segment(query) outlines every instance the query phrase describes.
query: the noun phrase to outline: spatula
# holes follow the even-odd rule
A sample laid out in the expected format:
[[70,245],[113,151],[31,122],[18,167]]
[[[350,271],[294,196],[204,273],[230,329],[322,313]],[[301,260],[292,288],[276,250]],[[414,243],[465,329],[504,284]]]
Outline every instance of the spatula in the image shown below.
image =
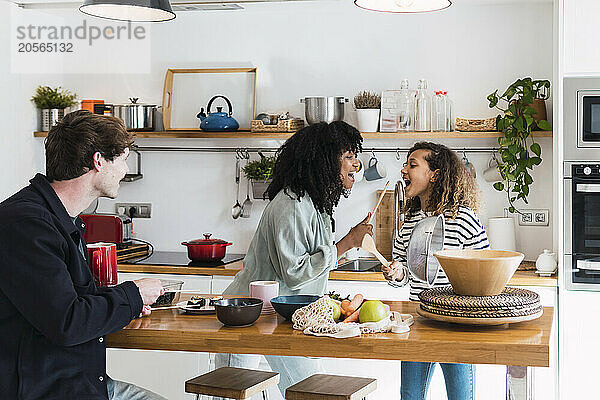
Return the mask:
[[366,234],[363,238],[362,243],[360,247],[364,250],[369,252],[376,256],[377,259],[381,262],[383,266],[387,267],[390,263],[382,256],[376,248],[374,240],[372,236],[368,234]]

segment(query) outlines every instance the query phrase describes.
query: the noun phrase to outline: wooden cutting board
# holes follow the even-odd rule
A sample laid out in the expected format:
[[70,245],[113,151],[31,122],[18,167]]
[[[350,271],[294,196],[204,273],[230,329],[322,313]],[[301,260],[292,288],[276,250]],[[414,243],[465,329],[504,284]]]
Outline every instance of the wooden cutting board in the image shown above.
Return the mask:
[[[375,220],[375,239],[376,247],[381,254],[388,260],[392,260],[393,236],[394,190],[387,190],[376,213]],[[379,189],[376,193],[376,200],[382,192]]]

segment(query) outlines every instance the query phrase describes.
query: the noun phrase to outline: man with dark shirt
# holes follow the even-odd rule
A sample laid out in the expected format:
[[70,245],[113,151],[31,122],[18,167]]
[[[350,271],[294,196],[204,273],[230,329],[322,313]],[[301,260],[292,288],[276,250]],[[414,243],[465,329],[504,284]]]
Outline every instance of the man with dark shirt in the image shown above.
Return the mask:
[[37,173],[29,185],[0,204],[0,399],[77,399],[163,399],[155,394],[123,382],[114,381],[106,375],[106,356],[105,335],[120,330],[135,318],[150,314],[149,306],[164,292],[158,279],[143,279],[106,288],[97,287],[89,270],[83,237],[85,227],[78,215],[99,197],[116,198],[120,181],[128,171],[126,160],[133,140],[120,119],[92,114],[87,111],[77,111],[67,115],[49,133],[45,143],[46,155],[46,176]]

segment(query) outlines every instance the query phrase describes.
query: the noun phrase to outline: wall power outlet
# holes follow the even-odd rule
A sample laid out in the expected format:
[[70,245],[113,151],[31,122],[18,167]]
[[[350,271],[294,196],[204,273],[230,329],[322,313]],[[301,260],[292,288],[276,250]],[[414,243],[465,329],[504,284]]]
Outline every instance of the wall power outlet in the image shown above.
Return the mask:
[[524,226],[549,226],[549,209],[520,209],[520,213],[514,213],[518,218],[519,225]]
[[115,213],[125,215],[135,218],[151,218],[151,203],[115,203]]

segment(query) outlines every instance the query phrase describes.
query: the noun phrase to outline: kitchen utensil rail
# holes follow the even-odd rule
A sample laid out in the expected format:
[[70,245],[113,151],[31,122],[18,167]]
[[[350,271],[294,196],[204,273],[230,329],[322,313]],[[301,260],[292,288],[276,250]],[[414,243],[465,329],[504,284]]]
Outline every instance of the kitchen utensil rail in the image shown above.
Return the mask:
[[[239,147],[188,147],[166,146],[134,146],[134,149],[144,152],[194,152],[217,153],[237,153],[240,149]],[[406,152],[411,148],[407,147],[370,147],[368,148],[363,148],[363,152],[388,153]],[[494,153],[498,151],[498,147],[480,147],[466,148],[454,148],[454,152],[467,153]],[[275,152],[280,148],[276,147],[244,147],[242,150],[249,153],[268,152]]]

